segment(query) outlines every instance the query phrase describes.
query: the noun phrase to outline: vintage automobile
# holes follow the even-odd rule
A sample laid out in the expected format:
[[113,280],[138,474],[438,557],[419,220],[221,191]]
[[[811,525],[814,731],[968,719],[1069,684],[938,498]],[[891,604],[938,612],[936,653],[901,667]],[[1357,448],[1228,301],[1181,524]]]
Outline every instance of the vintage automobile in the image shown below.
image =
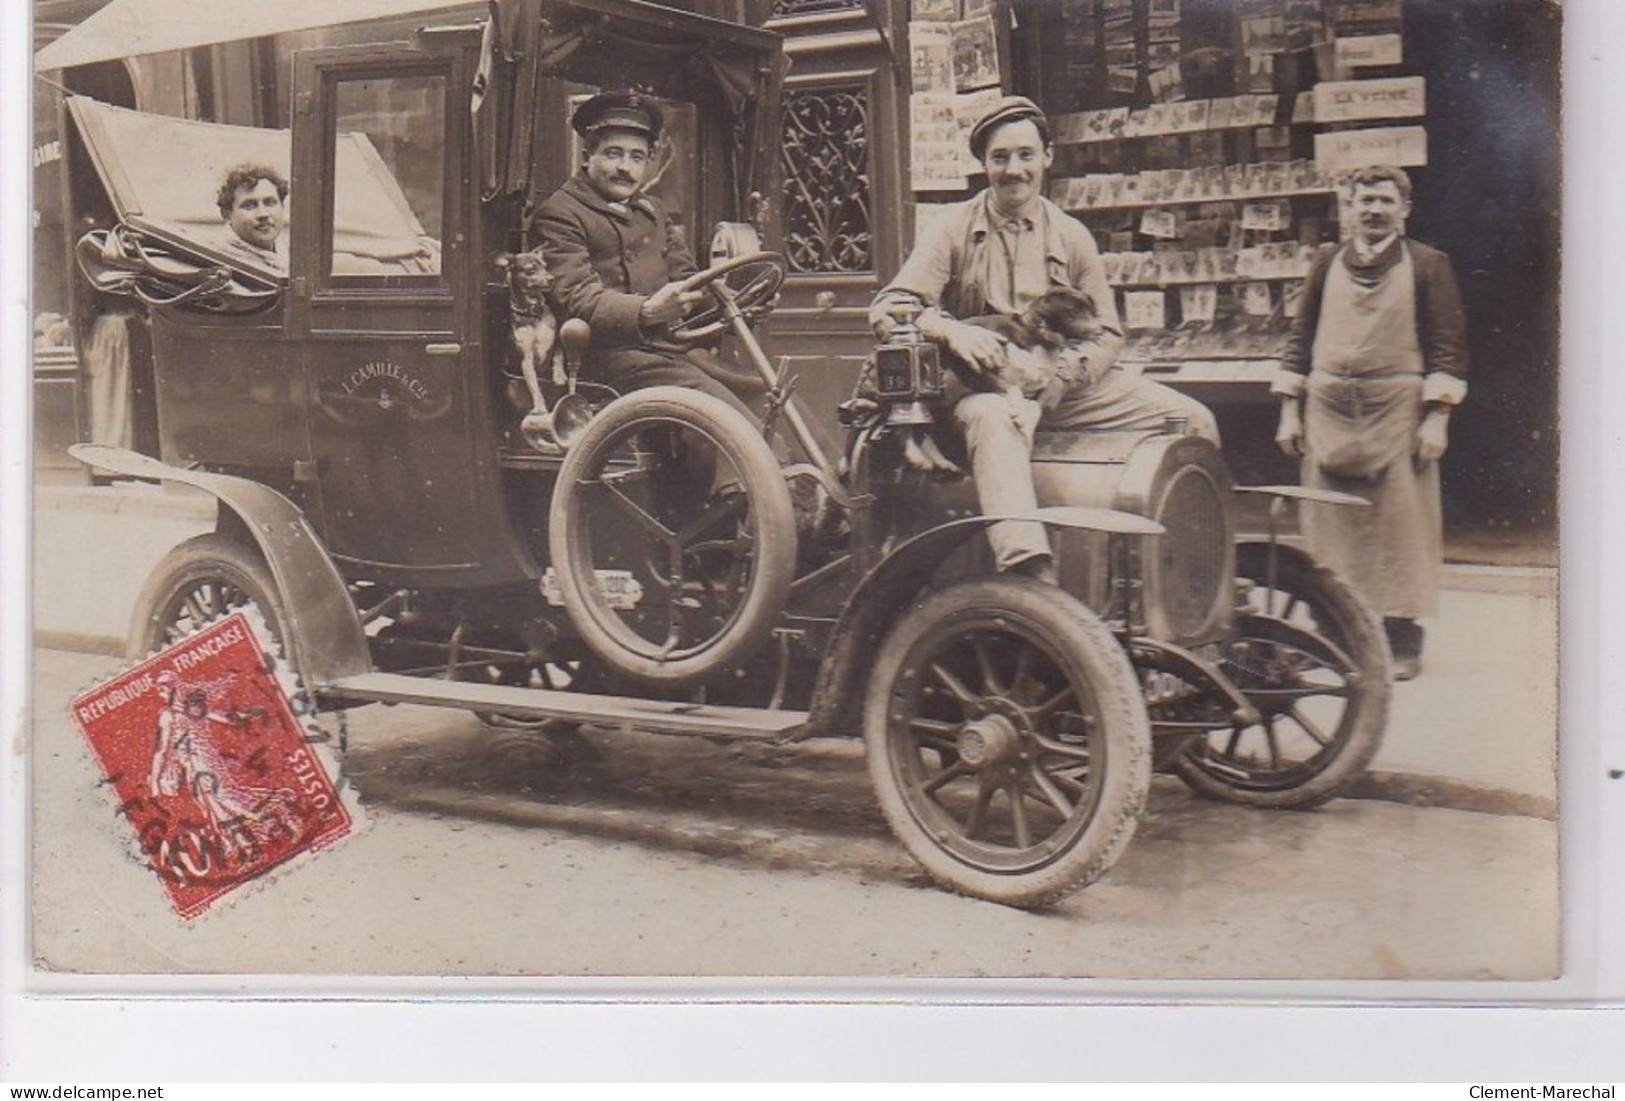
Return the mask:
[[[1328,801],[1367,767],[1385,729],[1391,677],[1381,624],[1343,582],[1287,541],[1236,536],[1236,491],[1215,446],[1183,431],[1040,434],[1032,462],[1057,553],[1060,587],[994,573],[971,485],[916,471],[903,450],[937,415],[943,364],[906,322],[874,354],[839,415],[845,443],[833,448],[753,330],[786,277],[781,259],[756,247],[774,152],[766,142],[785,65],[774,34],[626,0],[500,0],[485,20],[422,28],[412,38],[296,54],[291,130],[258,130],[151,116],[72,98],[72,158],[95,169],[74,199],[91,226],[78,249],[90,287],[146,303],[156,372],[161,455],[83,444],[74,453],[103,472],[189,484],[219,499],[217,530],[177,546],[146,581],[132,628],[129,653],[142,656],[237,606],[258,606],[313,706],[329,713],[380,701],[470,709],[500,737],[564,735],[578,726],[781,742],[862,734],[875,794],[898,838],[940,884],[1002,904],[1043,906],[1105,874],[1133,836],[1157,768],[1220,800],[1295,809]],[[683,340],[723,345],[767,390],[761,423],[697,392],[662,387],[618,395],[574,371],[592,333],[567,325],[568,378],[542,378],[549,415],[538,420],[510,338],[509,291],[494,257],[535,245],[526,219],[531,169],[548,150],[568,150],[562,118],[542,118],[534,96],[550,80],[591,87],[642,86],[691,117],[688,154],[702,165],[688,225],[719,223],[710,266],[691,278],[710,304],[678,327]],[[287,272],[223,248],[207,180],[242,158],[288,167],[294,186]],[[1310,490],[1258,487],[1281,504]]]

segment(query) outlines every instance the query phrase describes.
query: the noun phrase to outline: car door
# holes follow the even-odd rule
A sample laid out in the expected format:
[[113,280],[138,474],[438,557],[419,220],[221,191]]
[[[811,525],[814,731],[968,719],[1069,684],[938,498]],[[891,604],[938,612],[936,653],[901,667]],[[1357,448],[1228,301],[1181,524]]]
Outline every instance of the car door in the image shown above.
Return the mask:
[[508,537],[493,469],[477,440],[489,430],[479,371],[478,280],[471,175],[469,104],[474,48],[401,44],[306,51],[295,57],[293,194],[290,199],[291,251],[290,326],[303,339],[319,509],[329,550],[353,574],[404,584],[478,584],[519,575],[528,569]]

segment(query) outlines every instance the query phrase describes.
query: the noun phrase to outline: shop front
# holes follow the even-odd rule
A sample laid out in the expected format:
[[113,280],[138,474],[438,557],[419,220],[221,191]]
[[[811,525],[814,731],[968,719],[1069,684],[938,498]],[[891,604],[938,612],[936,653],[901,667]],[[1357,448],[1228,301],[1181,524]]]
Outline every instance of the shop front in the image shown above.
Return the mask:
[[1474,356],[1471,397],[1456,421],[1444,472],[1447,525],[1459,533],[1509,537],[1540,555],[1556,521],[1559,17],[1553,5],[1524,0],[913,0],[898,64],[908,69],[907,187],[916,226],[925,224],[939,204],[969,196],[982,182],[963,136],[991,100],[1010,92],[1029,96],[1050,114],[1057,142],[1049,196],[1093,231],[1129,335],[1122,363],[1210,403],[1220,419],[1228,460],[1243,482],[1294,481],[1297,470],[1273,446],[1277,406],[1267,391],[1296,312],[1299,286],[1316,252],[1346,235],[1339,185],[1351,169],[1376,162],[1404,166],[1416,185],[1410,234],[1451,254],[1464,295]]
[[[778,184],[754,200],[767,245],[786,256],[790,276],[763,340],[801,376],[800,391],[815,409],[834,409],[872,345],[865,310],[941,205],[970,196],[984,183],[965,145],[967,127],[1000,94],[1026,94],[1052,116],[1057,144],[1049,195],[1095,234],[1130,334],[1123,363],[1208,402],[1218,414],[1229,460],[1241,482],[1295,481],[1296,471],[1273,447],[1275,406],[1267,391],[1295,312],[1298,288],[1314,252],[1343,235],[1338,182],[1351,167],[1377,161],[1405,166],[1416,184],[1410,234],[1452,255],[1466,304],[1474,357],[1471,387],[1444,463],[1446,520],[1452,531],[1548,540],[1556,524],[1559,171],[1559,14],[1544,0],[701,0],[667,5],[779,32],[790,60],[778,121]],[[286,75],[295,49],[348,42],[357,29],[330,25],[317,4],[278,9],[287,26],[253,39],[157,49],[136,59],[67,65],[36,86],[35,194],[37,449],[40,466],[67,465],[65,445],[94,436],[94,379],[85,359],[101,306],[75,300],[63,256],[76,228],[62,225],[62,188],[85,166],[66,165],[57,135],[60,88],[148,111],[248,125],[287,126]],[[37,48],[104,6],[105,0],[37,0]],[[536,187],[551,189],[570,151],[559,147],[539,164]],[[420,0],[393,1],[405,34]],[[127,398],[138,409],[144,383],[136,371]],[[581,88],[545,89],[559,107]]]

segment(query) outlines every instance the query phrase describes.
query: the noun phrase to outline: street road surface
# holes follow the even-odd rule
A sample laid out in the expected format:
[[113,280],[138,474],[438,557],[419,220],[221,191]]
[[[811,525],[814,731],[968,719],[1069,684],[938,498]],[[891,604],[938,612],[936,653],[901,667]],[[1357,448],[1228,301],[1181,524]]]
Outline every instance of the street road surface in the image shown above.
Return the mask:
[[33,746],[34,953],[41,968],[75,972],[586,976],[1088,976],[1101,978],[1546,979],[1557,971],[1556,823],[1545,819],[1343,799],[1310,813],[1259,812],[1197,799],[1171,778],[1158,778],[1148,813],[1126,855],[1106,878],[1047,913],[1027,913],[953,895],[931,885],[887,833],[854,745],[828,742],[782,749],[695,740],[597,735],[568,761],[521,753],[465,713],[374,705],[352,715],[347,769],[370,816],[370,828],[187,927],[172,914],[152,873],[132,856],[86,744],[67,718],[66,699],[119,668],[115,659],[44,650],[37,652]]

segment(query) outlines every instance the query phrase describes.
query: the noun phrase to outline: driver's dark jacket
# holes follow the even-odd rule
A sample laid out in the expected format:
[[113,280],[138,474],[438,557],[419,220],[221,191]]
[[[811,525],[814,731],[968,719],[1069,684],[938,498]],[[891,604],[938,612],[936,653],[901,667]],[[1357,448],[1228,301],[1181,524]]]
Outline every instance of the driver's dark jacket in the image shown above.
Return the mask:
[[536,221],[542,237],[544,258],[554,279],[553,299],[564,317],[580,317],[592,325],[594,350],[660,344],[660,329],[645,330],[637,317],[644,300],[669,282],[693,274],[697,268],[680,226],[674,226],[662,203],[650,196],[637,196],[617,209],[594,189],[582,173],[577,173],[540,206]]

